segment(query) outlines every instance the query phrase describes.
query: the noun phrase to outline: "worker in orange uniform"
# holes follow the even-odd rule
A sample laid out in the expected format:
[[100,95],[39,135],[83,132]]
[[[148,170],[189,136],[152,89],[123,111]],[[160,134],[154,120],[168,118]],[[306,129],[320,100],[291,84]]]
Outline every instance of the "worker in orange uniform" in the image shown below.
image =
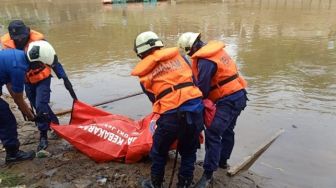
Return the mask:
[[40,33],[27,27],[22,20],[14,20],[12,21],[11,21],[8,27],[8,33],[1,37],[1,42],[3,50],[4,49],[8,49],[9,48],[14,49],[25,50],[26,51],[29,44],[31,42],[45,39],[43,35],[43,34]]
[[137,55],[141,60],[135,67],[131,74],[139,77],[141,86],[153,105],[152,111],[161,115],[157,122],[157,127],[153,136],[153,144],[150,152],[150,156],[152,160],[151,173],[151,178],[147,179],[142,182],[142,187],[147,188],[161,188],[163,185],[164,174],[169,150],[176,139],[178,140],[177,150],[181,156],[181,165],[179,170],[177,187],[181,188],[190,187],[193,177],[194,166],[196,159],[196,152],[199,145],[199,134],[203,129],[203,112],[202,95],[200,91],[193,83],[192,72],[189,66],[179,53],[177,48],[161,48],[164,46],[162,42],[155,33],[151,31],[147,31],[139,34],[135,40],[134,49]]
[[26,51],[28,59],[30,61],[26,76],[25,92],[31,104],[36,110],[36,115],[41,119],[36,123],[40,132],[40,140],[36,151],[45,150],[48,146],[48,138],[47,133],[50,128],[50,122],[57,124],[59,123],[58,119],[51,109],[49,105],[50,100],[51,70],[55,72],[57,77],[64,80],[64,84],[74,99],[77,99],[70,82],[61,64],[59,63],[58,58],[54,49],[44,38],[43,34],[33,30],[28,27],[20,20],[13,20],[8,27],[9,32],[2,37],[1,38],[1,42],[4,48],[14,48]]
[[27,57],[30,62],[30,66],[28,71],[26,74],[26,82],[27,82],[25,90],[28,98],[36,110],[37,117],[44,117],[44,121],[36,123],[40,131],[40,141],[36,151],[47,149],[48,143],[47,131],[50,130],[50,121],[56,124],[60,124],[59,123],[58,119],[52,110],[49,105],[50,100],[50,96],[51,72],[51,68],[59,79],[63,79],[65,87],[69,91],[71,96],[76,101],[77,97],[73,90],[72,85],[69,80],[62,66],[59,61],[55,51],[53,47],[46,41],[34,41],[29,44],[27,52]]
[[209,99],[216,104],[216,112],[212,122],[209,127],[205,130],[205,147],[206,153],[203,166],[204,172],[200,180],[197,182],[195,187],[200,188],[205,187],[212,182],[213,176],[213,172],[217,170],[218,166],[225,169],[228,167],[227,161],[230,157],[234,144],[234,129],[237,119],[241,112],[246,106],[247,97],[245,88],[248,85],[241,75],[239,75],[237,66],[229,55],[224,50],[225,45],[219,41],[213,41],[206,43],[202,42],[200,33],[187,32],[182,34],[178,40],[178,46],[190,56],[192,61],[192,70],[196,80],[197,85],[202,92],[204,99]]

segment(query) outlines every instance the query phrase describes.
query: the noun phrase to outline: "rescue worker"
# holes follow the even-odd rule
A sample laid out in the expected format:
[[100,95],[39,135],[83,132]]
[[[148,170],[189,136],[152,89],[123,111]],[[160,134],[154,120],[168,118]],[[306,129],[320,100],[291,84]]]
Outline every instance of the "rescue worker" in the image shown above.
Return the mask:
[[37,151],[43,150],[48,147],[48,138],[47,133],[50,128],[50,121],[56,124],[60,124],[56,116],[52,110],[49,105],[50,100],[50,96],[51,72],[51,68],[59,79],[63,79],[65,87],[70,91],[71,96],[75,99],[77,98],[72,88],[72,86],[61,64],[59,63],[58,58],[54,49],[47,41],[40,41],[35,41],[30,43],[27,50],[27,56],[30,62],[29,68],[26,74],[26,81],[27,83],[25,88],[27,96],[32,105],[36,110],[36,115],[40,117],[44,117],[45,121],[41,121],[37,123],[38,128],[40,132],[40,141],[37,148]]
[[245,88],[248,85],[241,75],[239,75],[237,66],[224,49],[225,45],[219,41],[211,41],[207,44],[202,41],[200,33],[187,32],[182,34],[178,40],[178,46],[190,56],[192,61],[192,70],[196,80],[197,85],[202,92],[204,99],[209,99],[216,104],[216,111],[215,116],[211,124],[205,131],[205,147],[206,153],[203,166],[204,172],[200,180],[196,183],[196,187],[205,187],[212,182],[213,176],[213,172],[217,170],[218,166],[224,169],[228,168],[227,160],[229,159],[234,145],[234,129],[237,119],[241,112],[246,106],[247,97]]
[[196,160],[196,152],[199,145],[199,134],[203,128],[203,119],[202,112],[204,107],[201,100],[202,95],[199,89],[195,86],[193,82],[191,69],[179,53],[177,48],[168,48],[162,49],[164,46],[162,42],[154,32],[150,31],[146,31],[138,35],[135,40],[134,47],[134,51],[141,60],[135,67],[131,74],[139,77],[141,87],[153,104],[152,111],[161,115],[157,122],[157,127],[153,136],[153,144],[150,152],[150,156],[152,160],[151,173],[151,178],[147,179],[142,182],[142,187],[147,188],[159,188],[163,186],[163,182],[168,153],[174,141],[178,140],[177,150],[181,157],[181,163],[178,175],[178,180],[177,187],[181,188],[190,186],[193,179],[194,164]]
[[23,97],[24,83],[26,70],[28,69],[28,61],[23,51],[14,49],[8,49],[6,50],[1,50],[0,53],[0,139],[6,151],[6,155],[5,159],[6,163],[16,162],[19,161],[33,159],[35,155],[34,151],[30,151],[26,152],[19,150],[20,142],[19,144],[17,129],[17,124],[16,120],[7,103],[1,98],[2,92],[2,86],[6,85],[8,90],[14,101],[18,106],[19,110],[30,120],[34,120],[34,116],[31,110],[25,102]]
[[[58,78],[64,80],[65,87],[67,88],[74,99],[77,99],[70,82],[62,66],[59,62],[54,49],[48,42],[44,41],[44,35],[29,28],[20,20],[14,20],[9,24],[8,29],[9,33],[6,34],[0,39],[4,49],[9,48],[14,48],[27,51],[27,56],[31,62],[26,75],[26,79],[25,92],[31,104],[36,110],[37,116],[44,117],[37,124],[40,134],[40,141],[36,151],[39,151],[48,147],[47,133],[50,128],[49,124],[52,122],[58,125],[59,121],[51,109],[48,103],[50,102],[50,97],[51,69],[55,72]],[[34,43],[34,47],[29,48],[31,43]]]
[[[40,115],[47,113],[44,111],[51,111],[48,105],[50,96],[50,78],[51,73],[50,68],[42,64],[34,65],[37,63],[31,63],[29,67],[26,78],[26,83],[25,88],[26,94],[28,98],[31,103],[31,107],[36,109],[36,106],[40,106],[37,113],[41,113]],[[26,26],[22,20],[14,20],[9,24],[8,29],[9,33],[8,33],[1,37],[1,41],[3,49],[7,49],[9,48],[22,50],[27,51],[30,43],[35,41],[44,40],[43,34],[33,30]],[[47,132],[49,128],[49,122],[41,122],[37,124],[40,134],[40,141],[37,150],[46,149],[48,145],[47,136]],[[51,117],[53,122],[58,123],[57,117],[51,112]],[[33,85],[33,84],[43,80],[45,81],[38,84],[39,87]],[[39,109],[44,108],[43,112]],[[40,105],[36,105],[37,102]]]
[[1,42],[3,50],[4,49],[10,48],[14,49],[15,48],[20,50],[24,50],[26,51],[28,46],[30,42],[41,40],[45,40],[43,34],[33,30],[26,26],[22,20],[14,20],[9,24],[8,29],[8,33],[1,37]]

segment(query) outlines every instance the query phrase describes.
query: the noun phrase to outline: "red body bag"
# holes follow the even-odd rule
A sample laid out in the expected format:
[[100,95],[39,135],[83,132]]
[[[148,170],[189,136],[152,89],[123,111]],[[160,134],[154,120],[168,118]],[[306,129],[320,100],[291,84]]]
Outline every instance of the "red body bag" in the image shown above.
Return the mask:
[[51,126],[55,131],[55,132],[73,145],[79,150],[97,162],[116,161],[124,161],[127,163],[133,163],[139,161],[144,156],[148,155],[152,145],[152,138],[156,125],[156,121],[160,116],[156,114],[151,114],[139,121],[135,121],[125,116],[112,114],[88,105],[79,101],[75,101],[73,107],[70,124],[68,125],[58,125],[52,124]]

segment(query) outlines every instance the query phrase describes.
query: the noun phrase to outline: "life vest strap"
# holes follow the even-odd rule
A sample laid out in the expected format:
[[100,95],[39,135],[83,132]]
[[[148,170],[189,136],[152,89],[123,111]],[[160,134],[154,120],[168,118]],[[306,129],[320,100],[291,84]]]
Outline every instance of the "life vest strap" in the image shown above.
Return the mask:
[[233,74],[235,75],[231,76],[228,78],[219,82],[217,82],[219,83],[213,86],[211,86],[210,91],[211,91],[220,87],[234,80],[240,76],[237,74]]
[[185,87],[194,86],[194,83],[192,82],[183,82],[185,83],[181,83],[173,86],[164,90],[159,94],[156,97],[155,101],[159,100],[168,94],[174,91],[175,90],[181,89]]
[[27,75],[30,76],[34,76],[42,72],[46,67],[42,67],[44,68],[34,69],[29,70]]
[[27,83],[34,84],[49,77],[51,74],[51,67],[49,65],[45,64],[36,64],[35,66],[31,66],[26,74],[26,81]]

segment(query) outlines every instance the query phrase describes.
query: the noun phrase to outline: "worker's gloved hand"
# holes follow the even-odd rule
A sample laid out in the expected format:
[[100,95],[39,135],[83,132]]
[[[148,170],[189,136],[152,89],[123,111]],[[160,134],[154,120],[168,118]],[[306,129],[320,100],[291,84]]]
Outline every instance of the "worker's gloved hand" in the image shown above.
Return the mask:
[[67,76],[63,67],[58,60],[58,58],[56,54],[54,57],[54,60],[51,66],[56,75],[59,79],[63,79],[66,90],[67,89],[74,100],[77,100],[77,97],[73,89],[72,85]]
[[204,121],[206,128],[209,128],[215,116],[216,112],[216,106],[212,101],[208,99],[204,99],[203,102],[205,108],[204,109]]
[[68,78],[63,78],[65,88],[68,90],[74,89],[73,88],[73,87],[71,83]]
[[63,78],[65,88],[67,89],[74,100],[77,100],[77,97],[74,91],[71,83],[67,77],[65,78]]
[[34,122],[41,123],[50,123],[50,119],[48,113],[39,113],[41,114],[37,114],[33,120]]

